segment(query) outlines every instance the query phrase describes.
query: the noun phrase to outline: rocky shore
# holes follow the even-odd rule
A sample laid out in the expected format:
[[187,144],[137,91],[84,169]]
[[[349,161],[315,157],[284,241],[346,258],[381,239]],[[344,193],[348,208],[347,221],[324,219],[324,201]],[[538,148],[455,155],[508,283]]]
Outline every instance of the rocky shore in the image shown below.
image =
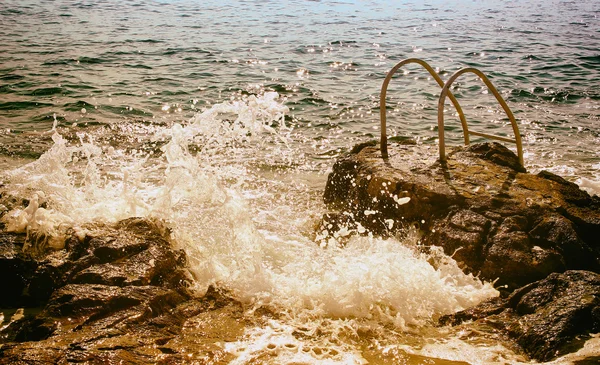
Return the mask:
[[0,270],[4,291],[0,299],[0,308],[22,308],[13,312],[7,324],[0,329],[0,364],[63,364],[72,363],[95,364],[179,364],[197,361],[226,363],[234,357],[219,344],[224,340],[234,341],[248,324],[241,304],[228,296],[212,288],[202,297],[195,296],[188,288],[191,279],[186,270],[187,261],[185,253],[172,247],[166,231],[156,222],[136,218],[122,221],[113,226],[89,227],[84,237],[71,236],[63,250],[22,250],[25,234],[0,233]]
[[[483,328],[512,340],[524,354],[537,361],[547,361],[575,351],[600,328],[600,199],[581,190],[576,185],[548,172],[532,175],[519,165],[516,156],[503,146],[492,143],[454,149],[445,165],[427,158],[428,152],[416,145],[398,145],[390,148],[390,158],[383,161],[376,146],[366,144],[358,146],[336,163],[327,183],[324,198],[331,211],[325,215],[317,233],[325,244],[341,244],[350,234],[373,234],[387,237],[399,235],[416,226],[421,235],[418,249],[426,251],[437,245],[456,259],[464,270],[487,280],[494,280],[503,295],[472,308],[439,318],[439,326],[464,326],[475,322]],[[83,364],[116,363],[139,364],[227,363],[235,358],[222,344],[241,339],[246,328],[259,325],[278,315],[266,309],[254,316],[246,316],[244,305],[222,291],[212,288],[202,297],[189,288],[192,284],[185,252],[173,247],[168,230],[159,221],[131,218],[112,225],[91,225],[78,232],[70,232],[64,248],[57,250],[41,244],[25,249],[26,242],[37,238],[8,232],[0,222],[0,276],[4,282],[0,305],[3,309],[0,333],[0,364]],[[26,207],[28,202],[4,195],[0,197],[0,216],[16,206]],[[591,357],[578,364],[597,363],[600,357]]]
[[417,225],[421,233],[420,249],[426,250],[431,246],[439,246],[456,260],[464,271],[490,281],[494,279],[503,296],[455,315],[442,318],[440,323],[456,325],[466,320],[476,320],[499,330],[514,340],[533,359],[546,361],[579,348],[590,335],[600,331],[600,197],[587,194],[577,186],[552,173],[543,171],[535,175],[526,172],[513,152],[498,143],[487,143],[455,148],[449,155],[446,163],[424,159],[423,146],[407,144],[391,147],[389,159],[382,159],[377,145],[367,143],[356,147],[348,154],[336,162],[327,182],[324,199],[332,211],[324,216],[320,230],[329,234],[335,244],[344,244],[338,233],[369,231],[384,236],[400,235],[408,227]]

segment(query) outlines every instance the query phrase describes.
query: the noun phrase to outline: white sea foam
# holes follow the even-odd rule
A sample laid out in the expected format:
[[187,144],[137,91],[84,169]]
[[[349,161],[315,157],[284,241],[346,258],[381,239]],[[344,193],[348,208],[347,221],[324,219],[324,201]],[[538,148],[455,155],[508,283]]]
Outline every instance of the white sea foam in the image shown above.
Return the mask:
[[[120,161],[118,154],[107,154],[88,136],[80,136],[78,144],[70,145],[54,127],[52,131],[53,146],[37,160],[8,173],[9,189],[12,194],[30,199],[30,205],[22,211],[17,210],[5,215],[4,219],[7,223],[7,229],[18,232],[26,232],[39,237],[44,237],[46,242],[57,248],[63,245],[67,228],[100,221],[109,223],[133,216],[148,216],[151,210],[143,195],[151,195],[156,187],[142,186],[140,175],[145,172],[140,167],[143,161],[137,160]],[[117,174],[121,179],[114,179],[101,171],[107,166],[114,165],[119,160],[119,170],[111,172],[111,176]],[[42,197],[47,204],[47,208],[40,207]]]

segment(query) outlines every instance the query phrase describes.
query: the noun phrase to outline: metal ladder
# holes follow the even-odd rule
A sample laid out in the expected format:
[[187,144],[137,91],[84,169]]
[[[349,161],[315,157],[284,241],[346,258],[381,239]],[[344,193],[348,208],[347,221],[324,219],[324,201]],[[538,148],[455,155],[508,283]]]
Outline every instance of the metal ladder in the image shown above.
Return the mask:
[[[439,147],[439,158],[441,162],[446,161],[445,147],[444,114],[444,104],[447,96],[450,99],[458,113],[462,126],[465,145],[469,145],[470,141],[469,136],[471,135],[493,139],[516,144],[519,163],[524,167],[521,137],[519,131],[516,121],[512,112],[500,94],[487,77],[480,70],[473,68],[464,68],[459,70],[450,77],[445,83],[427,62],[416,58],[410,58],[402,61],[393,67],[388,73],[383,83],[380,95],[380,122],[381,134],[380,145],[381,153],[383,158],[388,158],[386,123],[386,101],[387,89],[393,75],[403,66],[410,63],[416,63],[424,67],[435,80],[442,89],[438,103],[438,125]],[[469,131],[468,126],[463,111],[454,95],[450,92],[450,88],[453,82],[459,77],[466,73],[474,73],[481,79],[492,93],[507,115],[511,123],[515,137],[514,139],[477,132]]]

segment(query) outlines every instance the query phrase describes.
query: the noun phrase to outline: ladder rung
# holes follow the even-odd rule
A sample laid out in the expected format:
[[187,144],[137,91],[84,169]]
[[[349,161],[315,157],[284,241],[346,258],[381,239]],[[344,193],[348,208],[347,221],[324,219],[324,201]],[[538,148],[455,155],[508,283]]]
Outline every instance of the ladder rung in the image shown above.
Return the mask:
[[515,143],[517,142],[513,139],[508,138],[504,137],[487,134],[474,131],[469,131],[468,133],[471,135],[483,137],[491,139],[499,140],[505,142],[511,143]]

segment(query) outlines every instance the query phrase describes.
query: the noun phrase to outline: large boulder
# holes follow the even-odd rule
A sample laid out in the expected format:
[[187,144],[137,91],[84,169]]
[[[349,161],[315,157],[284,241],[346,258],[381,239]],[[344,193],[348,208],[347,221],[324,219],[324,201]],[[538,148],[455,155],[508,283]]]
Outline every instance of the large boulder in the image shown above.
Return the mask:
[[545,277],[551,273],[574,269],[600,271],[600,197],[591,196],[576,185],[546,171],[535,175],[527,173],[514,153],[497,142],[453,148],[444,164],[435,160],[436,152],[431,147],[419,145],[397,145],[390,147],[390,159],[383,159],[377,146],[362,144],[336,162],[328,179],[323,198],[333,212],[325,215],[320,232],[337,237],[339,230],[371,233],[387,236],[396,234],[408,226],[416,224],[422,232],[422,246],[435,245],[443,247],[446,253],[453,256],[466,272],[473,273],[487,280],[497,280],[498,286],[505,286],[509,291]]

